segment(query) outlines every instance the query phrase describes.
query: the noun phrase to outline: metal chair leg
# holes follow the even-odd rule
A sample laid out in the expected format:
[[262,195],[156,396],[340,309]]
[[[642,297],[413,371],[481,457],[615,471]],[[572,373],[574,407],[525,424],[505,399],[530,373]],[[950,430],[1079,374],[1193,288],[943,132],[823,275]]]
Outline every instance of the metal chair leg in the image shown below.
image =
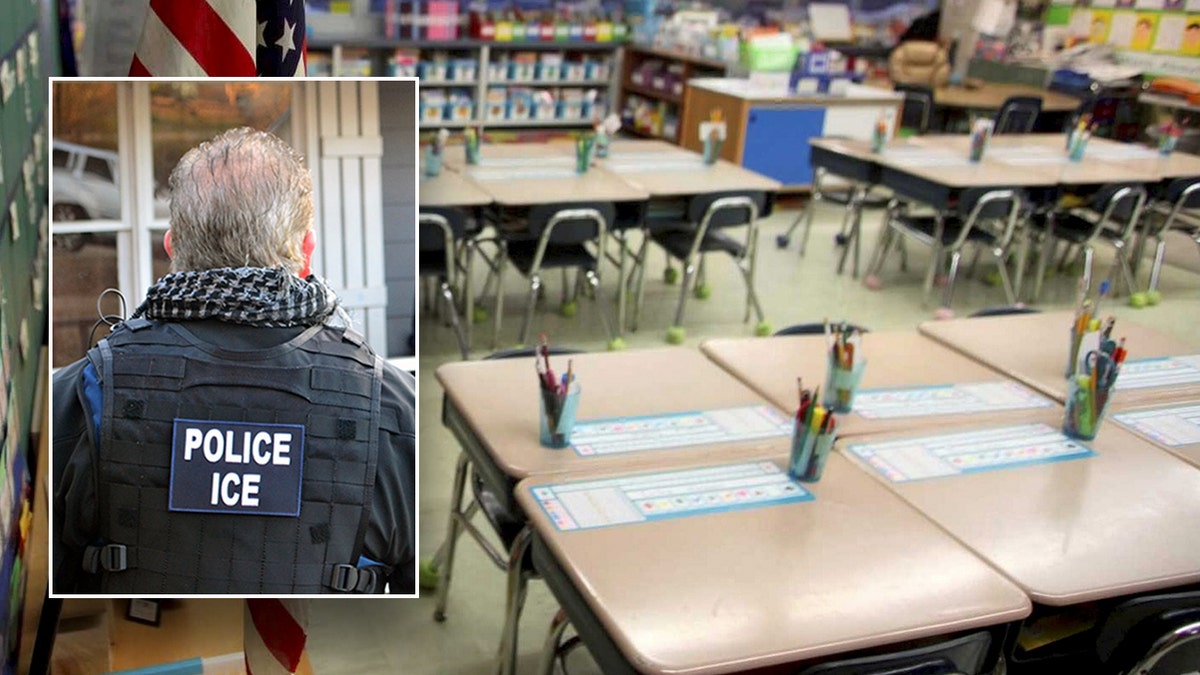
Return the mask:
[[[820,189],[820,183],[824,173],[823,169],[818,169],[814,174],[814,182],[812,188],[812,196],[806,206],[805,212],[801,216],[804,220],[804,229],[801,240],[799,251],[800,256],[803,257],[806,251],[807,244],[811,234],[812,224],[817,206],[823,199]],[[791,231],[801,221],[799,216],[793,225],[789,230],[788,234],[790,237]]]
[[1010,306],[1016,304],[1019,294],[1019,286],[1015,286],[1012,281],[1009,274],[1006,263],[1007,253],[1001,249],[994,249],[993,254],[996,259],[999,273],[1004,291],[1006,295],[1007,302]]
[[463,360],[469,360],[469,349],[458,314],[456,301],[452,290],[448,282],[444,280],[440,283],[441,296],[444,301],[460,351]]
[[494,305],[494,309],[492,345],[493,350],[498,348],[502,320],[504,297],[504,291],[503,282],[507,265],[506,243],[500,241],[500,249],[496,261],[496,293]]
[[591,287],[595,303],[600,314],[602,323],[609,340],[611,343],[615,339],[617,335],[614,331],[608,316],[608,309],[603,292],[599,276],[594,270],[586,270],[585,275],[586,281]]
[[457,540],[461,532],[458,515],[462,512],[462,503],[465,486],[466,477],[470,462],[468,455],[464,452],[460,452],[455,471],[446,534],[440,551],[444,557],[439,566],[439,578],[434,618],[438,622],[444,621],[449,589],[451,581]]
[[646,256],[651,238],[648,231],[643,240],[637,255],[639,261],[638,266],[636,290],[634,307],[631,330],[634,331],[638,330],[640,316],[643,308],[646,271],[648,261]]
[[684,264],[683,276],[674,324],[676,326],[682,326],[682,320],[687,299],[696,276],[696,266],[694,261],[689,261]]
[[947,282],[943,292],[942,307],[950,310],[954,287],[956,280],[961,257],[961,251],[955,249],[950,255],[950,265]]
[[538,675],[553,675],[554,663],[557,657],[562,636],[570,622],[564,611],[560,608],[552,619],[543,647],[542,655],[538,669]]
[[858,278],[859,236],[859,231],[862,214],[862,207],[866,191],[864,187],[854,186],[852,194],[847,204],[846,217],[850,224],[843,222],[842,233],[845,244],[842,248],[837,269],[837,274],[843,274],[845,264],[853,246],[855,259],[853,271],[853,277]]
[[1092,286],[1092,278],[1094,259],[1094,251],[1089,243],[1083,250],[1084,259],[1083,288],[1089,290]]
[[537,297],[542,285],[539,273],[535,272],[530,277],[530,287],[528,301],[520,334],[520,344],[527,344],[529,332],[532,325],[534,312],[536,308]]
[[1156,291],[1162,266],[1165,258],[1165,241],[1160,237],[1156,244],[1154,263],[1151,270],[1148,288],[1147,290],[1152,292]]
[[463,291],[463,315],[465,319],[464,336],[469,350],[472,344],[472,334],[474,319],[474,306],[473,283],[472,276],[473,272],[474,244],[468,239],[464,244],[463,279],[462,285]]
[[502,675],[515,675],[520,616],[525,602],[528,584],[528,580],[523,567],[523,560],[533,533],[527,525],[515,538],[509,553],[507,574],[508,578],[505,623],[498,652],[497,671]]

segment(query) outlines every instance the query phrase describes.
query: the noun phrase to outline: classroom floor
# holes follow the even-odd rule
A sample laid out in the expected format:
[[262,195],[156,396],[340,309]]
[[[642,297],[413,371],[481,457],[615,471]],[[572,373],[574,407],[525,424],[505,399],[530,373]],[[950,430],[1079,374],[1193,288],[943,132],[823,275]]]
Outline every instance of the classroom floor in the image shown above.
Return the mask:
[[[426,592],[416,600],[358,599],[311,602],[309,653],[316,674],[325,675],[402,672],[408,675],[489,673],[500,638],[505,577],[468,537],[461,538],[445,623],[433,621],[434,592]],[[931,318],[939,297],[923,308],[920,288],[929,253],[922,246],[909,245],[909,272],[899,272],[898,255],[889,260],[882,273],[885,289],[872,292],[848,274],[835,275],[838,250],[832,242],[840,225],[841,209],[827,204],[819,212],[804,259],[798,255],[798,235],[785,250],[774,243],[800,213],[801,200],[784,200],[762,227],[757,280],[764,311],[775,329],[799,322],[842,319],[876,330],[914,329],[919,322]],[[438,365],[459,359],[452,332],[425,311],[420,322],[420,428],[419,543],[422,557],[431,556],[444,537],[454,465],[460,449],[440,422],[442,392],[433,374]],[[1136,310],[1114,300],[1105,307],[1121,320],[1152,324],[1200,348],[1200,255],[1185,238],[1170,258],[1191,269],[1168,265],[1159,284],[1165,298],[1159,306]],[[710,300],[689,302],[686,318],[688,349],[713,336],[753,336],[753,323],[742,323],[744,293],[739,274],[728,259],[714,257],[709,264]],[[545,331],[553,343],[600,351],[606,345],[595,305],[584,300],[575,319],[564,319],[556,313],[560,280],[556,273],[547,279],[546,299],[536,316],[535,331]],[[663,255],[656,250],[652,255],[640,331],[624,335],[630,349],[661,347],[673,313],[679,287],[662,283]],[[545,633],[557,605],[542,583],[535,581],[531,586],[520,629],[519,673],[534,672]],[[958,317],[982,308],[1006,304],[1002,289],[981,282],[988,272],[986,256],[975,279],[960,279],[953,304]],[[525,304],[524,279],[510,272],[506,289],[505,332],[500,347],[513,347]],[[1069,309],[1074,299],[1075,278],[1059,275],[1046,281],[1040,309]],[[879,217],[869,213],[864,225],[862,264],[865,271],[879,227]],[[599,671],[581,648],[569,660],[571,675]],[[490,352],[490,324],[476,326],[474,359]],[[606,268],[605,288],[613,298],[615,275]],[[1098,270],[1106,271],[1111,255],[1101,251]],[[1148,273],[1148,264],[1142,271],[1142,284]]]

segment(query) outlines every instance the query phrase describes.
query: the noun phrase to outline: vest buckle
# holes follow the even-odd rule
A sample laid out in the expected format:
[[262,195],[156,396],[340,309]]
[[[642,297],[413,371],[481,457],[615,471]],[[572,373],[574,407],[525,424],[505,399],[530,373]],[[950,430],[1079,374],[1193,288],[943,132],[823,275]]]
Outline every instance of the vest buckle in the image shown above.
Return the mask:
[[377,579],[374,570],[367,568],[361,569],[349,564],[334,565],[330,583],[330,587],[339,592],[348,593],[374,593]]
[[110,544],[102,546],[91,546],[86,548],[84,552],[84,569],[92,573],[97,573],[101,570],[109,572],[119,572],[128,569],[128,551],[126,546],[121,544]]

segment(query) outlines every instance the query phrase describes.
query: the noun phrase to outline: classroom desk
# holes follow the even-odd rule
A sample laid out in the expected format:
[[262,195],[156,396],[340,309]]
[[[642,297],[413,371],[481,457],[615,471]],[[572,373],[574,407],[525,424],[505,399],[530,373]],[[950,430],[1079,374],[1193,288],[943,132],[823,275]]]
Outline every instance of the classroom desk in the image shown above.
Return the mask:
[[601,167],[592,167],[586,174],[576,174],[574,167],[574,158],[570,156],[566,162],[557,162],[552,157],[536,159],[534,163],[508,166],[490,164],[485,161],[478,166],[467,166],[462,169],[463,174],[475,181],[479,187],[489,194],[497,205],[504,207],[528,207],[541,204],[568,202],[622,202],[645,201],[648,197],[647,193]]
[[597,161],[601,166],[647,192],[651,198],[685,197],[710,193],[732,191],[760,191],[772,193],[782,188],[779,182],[723,159],[711,165],[704,164],[703,156],[660,141],[648,140],[614,141],[608,158]]
[[[899,483],[893,483],[855,457],[857,464],[1016,583],[1037,604],[1064,606],[1200,582],[1200,537],[1196,537],[1196,523],[1200,521],[1200,472],[1115,424],[1106,422],[1095,440],[1082,444],[1095,452],[1093,456]],[[854,457],[851,445],[939,434],[945,432],[934,431],[838,440],[838,451]],[[1061,428],[1062,413],[1031,416],[1029,422],[1041,422],[1056,430]],[[969,430],[993,427],[978,425]]]
[[[575,146],[573,142],[563,141],[533,143],[501,143],[491,144],[481,143],[479,155],[479,167],[494,168],[517,168],[534,166],[561,165],[574,168]],[[467,167],[465,152],[463,146],[452,146],[447,149],[444,161],[445,165],[460,171]]]
[[[544,485],[596,480],[596,474],[569,474],[528,479],[520,484],[516,493],[535,530],[534,563],[607,673],[614,661],[643,673],[725,673],[819,658],[870,647],[1016,621],[1030,614],[1030,602],[1016,587],[838,455],[831,455],[821,481],[803,486],[815,496],[814,500],[572,531],[559,531],[531,492]],[[597,649],[607,635],[614,647]]]
[[1013,96],[1034,96],[1042,98],[1042,111],[1058,113],[1076,111],[1081,102],[1078,98],[1049,90],[1018,84],[985,82],[976,87],[969,87],[958,85],[945,85],[934,89],[934,102],[936,106],[969,110],[997,111],[1006,99]]
[[[859,391],[902,388],[911,389],[954,384],[991,384],[1018,387],[1019,395],[1030,397],[1029,406],[1012,410],[882,418],[867,418],[856,412],[837,414],[838,432],[841,437],[890,431],[934,429],[950,424],[1021,421],[1036,410],[1062,410],[1060,406],[989,368],[914,331],[864,333],[859,357],[867,360]],[[794,410],[797,405],[797,376],[803,377],[807,387],[823,386],[828,352],[824,336],[781,336],[768,339],[708,339],[699,346],[704,354],[783,410]],[[910,407],[920,409],[929,404],[913,401]]]
[[418,208],[467,208],[484,206],[491,203],[492,197],[471,179],[444,166],[442,171],[435,177],[426,176],[421,170],[418,186]]
[[[919,326],[920,332],[1043,393],[1060,402],[1065,401],[1067,390],[1065,374],[1074,311],[1043,313],[922,322]],[[1157,357],[1186,355],[1200,353],[1200,348],[1145,326],[1121,319],[1116,322],[1113,337],[1126,337],[1128,354],[1125,370],[1136,360]],[[1128,405],[1181,400],[1200,391],[1200,387],[1186,386],[1129,390],[1122,390],[1119,376],[1109,405]]]
[[1170,403],[1145,406],[1114,404],[1107,413],[1105,424],[1120,424],[1158,447],[1195,466],[1200,469],[1200,394],[1188,400],[1181,400]]
[[[463,492],[468,466],[484,483],[506,512],[520,514],[512,489],[521,478],[568,471],[596,471],[611,468],[657,467],[698,463],[714,459],[785,454],[790,444],[790,434],[718,445],[708,444],[589,456],[580,455],[574,448],[548,449],[539,442],[539,392],[532,357],[489,361],[451,363],[439,367],[434,374],[445,391],[443,421],[462,447],[451,497],[450,527],[446,537],[443,584],[439,586],[439,604],[444,603],[459,527]],[[556,372],[565,372],[571,359],[581,390],[578,420],[653,415],[754,406],[762,406],[787,419],[759,396],[696,351],[670,348],[551,357]],[[514,663],[517,628],[524,580],[520,573],[522,554],[526,544],[518,540],[508,553],[510,581],[506,624],[498,660],[502,670],[510,673]]]

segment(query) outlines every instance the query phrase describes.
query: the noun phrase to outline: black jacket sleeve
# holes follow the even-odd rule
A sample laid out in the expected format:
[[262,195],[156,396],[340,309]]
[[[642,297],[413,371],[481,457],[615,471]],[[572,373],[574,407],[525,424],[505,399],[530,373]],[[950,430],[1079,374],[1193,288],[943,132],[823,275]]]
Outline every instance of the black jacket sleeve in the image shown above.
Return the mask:
[[391,593],[415,594],[416,535],[415,531],[416,495],[416,461],[415,382],[412,376],[385,363],[382,388],[380,444],[375,486],[368,526],[364,541],[364,555],[391,568],[388,587]]
[[56,536],[53,542],[53,589],[56,593],[83,591],[82,557],[84,548],[96,539],[98,531],[95,468],[93,464],[95,455],[95,434],[88,419],[92,413],[84,395],[84,370],[88,363],[85,358],[57,371],[52,380],[53,442],[52,484],[54,504],[52,531]]

